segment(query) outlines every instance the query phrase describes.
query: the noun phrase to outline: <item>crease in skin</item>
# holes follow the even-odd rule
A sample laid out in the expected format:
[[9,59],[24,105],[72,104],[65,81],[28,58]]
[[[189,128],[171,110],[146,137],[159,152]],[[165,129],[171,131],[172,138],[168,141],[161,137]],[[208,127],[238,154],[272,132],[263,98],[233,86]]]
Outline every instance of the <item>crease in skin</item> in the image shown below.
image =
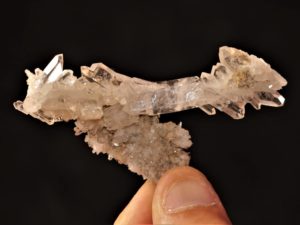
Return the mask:
[[158,120],[161,114],[172,113],[197,107],[209,115],[214,115],[218,109],[234,119],[242,119],[245,114],[245,105],[249,103],[256,109],[260,109],[262,105],[277,107],[283,106],[285,99],[278,91],[287,84],[286,80],[268,64],[262,59],[232,47],[223,46],[219,50],[219,62],[214,65],[210,73],[202,72],[201,74],[168,81],[154,82],[128,76],[114,71],[102,63],[96,63],[89,66],[81,66],[81,77],[74,76],[72,70],[63,69],[63,54],[56,55],[44,70],[37,68],[33,73],[26,69],[28,89],[26,98],[22,101],[16,101],[13,106],[20,111],[50,125],[63,121],[75,121],[75,135],[85,134],[85,140],[96,154],[104,153],[108,155],[108,159],[114,159],[122,164],[126,164],[130,170],[142,176],[146,179],[157,180],[168,170],[175,167],[188,165],[190,160],[189,148],[192,144],[189,132],[180,125],[172,122],[162,123]]
[[212,203],[206,205],[202,205],[197,203],[191,204],[187,206],[179,207],[175,209],[169,209],[168,208],[167,213],[171,214],[175,214],[183,212],[197,208],[207,208],[216,206],[217,204],[216,202],[212,202]]

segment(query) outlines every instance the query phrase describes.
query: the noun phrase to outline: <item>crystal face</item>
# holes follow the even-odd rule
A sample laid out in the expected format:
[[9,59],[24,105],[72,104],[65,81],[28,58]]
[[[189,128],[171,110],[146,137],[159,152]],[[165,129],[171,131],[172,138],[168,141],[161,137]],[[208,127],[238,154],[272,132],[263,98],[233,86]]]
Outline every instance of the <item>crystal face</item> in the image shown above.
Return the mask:
[[263,60],[255,56],[234,48],[224,46],[220,48],[219,53],[220,62],[213,66],[211,73],[203,73],[199,76],[195,76],[161,82],[152,82],[128,76],[118,73],[101,63],[92,64],[91,67],[81,66],[82,77],[75,77],[72,70],[63,70],[63,55],[56,55],[44,70],[36,69],[34,74],[26,69],[28,88],[27,95],[24,101],[18,101],[14,103],[15,108],[24,113],[32,116],[50,125],[59,121],[75,120],[75,135],[86,133],[85,140],[93,150],[94,153],[107,153],[109,159],[115,158],[119,163],[126,164],[130,170],[141,175],[146,179],[157,180],[166,171],[174,167],[188,165],[190,158],[189,154],[186,150],[192,145],[188,131],[173,122],[159,123],[159,115],[195,108],[199,108],[209,115],[216,114],[216,109],[222,111],[235,119],[240,119],[244,117],[246,104],[249,103],[258,110],[263,105],[278,107],[284,105],[284,98],[277,91],[287,84],[286,80],[282,77]]

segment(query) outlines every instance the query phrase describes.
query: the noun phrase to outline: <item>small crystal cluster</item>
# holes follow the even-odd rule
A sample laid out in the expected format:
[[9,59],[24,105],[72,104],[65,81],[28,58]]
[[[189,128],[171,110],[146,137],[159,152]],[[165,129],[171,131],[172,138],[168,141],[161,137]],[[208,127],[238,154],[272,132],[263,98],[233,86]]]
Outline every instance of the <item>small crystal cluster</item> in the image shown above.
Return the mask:
[[146,179],[157,180],[166,171],[174,167],[188,165],[190,157],[186,150],[192,145],[188,131],[172,122],[164,123],[159,123],[159,115],[194,108],[199,108],[210,115],[214,115],[217,109],[224,112],[235,119],[244,118],[245,106],[248,102],[259,110],[261,105],[274,106],[283,106],[284,98],[277,91],[287,84],[286,80],[261,59],[240,50],[224,46],[220,48],[219,54],[220,62],[213,66],[211,73],[203,73],[199,76],[195,76],[161,82],[152,82],[136,78],[132,78],[116,72],[101,63],[94,64],[90,67],[81,67],[82,76],[78,78],[74,76],[72,70],[63,70],[63,55],[56,55],[44,70],[36,69],[34,74],[26,69],[28,88],[27,95],[24,102],[18,101],[14,103],[15,108],[38,119],[51,125],[56,122],[63,121],[75,120],[75,135],[86,133],[85,141],[90,145],[94,153],[107,153],[109,159],[115,158],[119,163],[126,164],[130,170],[141,175]]

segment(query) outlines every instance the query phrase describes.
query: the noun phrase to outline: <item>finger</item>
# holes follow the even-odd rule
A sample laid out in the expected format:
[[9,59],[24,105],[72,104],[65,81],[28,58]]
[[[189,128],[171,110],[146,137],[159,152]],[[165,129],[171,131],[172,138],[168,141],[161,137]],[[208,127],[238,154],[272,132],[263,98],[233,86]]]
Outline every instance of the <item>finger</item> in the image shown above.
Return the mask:
[[147,180],[134,196],[127,206],[126,207],[121,213],[116,220],[114,224],[115,225],[125,225],[148,224],[152,224],[152,201],[155,188],[155,183]]
[[195,224],[199,225],[204,224],[222,224],[227,225],[231,223],[221,202],[210,183],[202,173],[190,167],[180,167],[171,170],[164,175],[157,184],[153,199],[152,208],[152,212],[153,224]]

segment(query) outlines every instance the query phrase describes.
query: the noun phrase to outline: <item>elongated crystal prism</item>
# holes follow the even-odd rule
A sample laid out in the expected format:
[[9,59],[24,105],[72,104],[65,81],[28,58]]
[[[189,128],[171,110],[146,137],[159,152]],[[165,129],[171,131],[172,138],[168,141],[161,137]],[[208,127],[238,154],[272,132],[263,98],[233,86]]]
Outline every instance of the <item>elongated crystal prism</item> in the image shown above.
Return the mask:
[[215,115],[216,109],[224,112],[236,120],[244,117],[246,104],[249,103],[258,110],[263,105],[278,107],[284,105],[284,98],[277,91],[287,84],[286,80],[261,59],[237,49],[224,46],[220,48],[219,54],[220,62],[213,66],[211,73],[203,73],[199,76],[195,76],[161,82],[152,82],[136,78],[132,78],[116,72],[101,63],[94,64],[90,67],[81,66],[82,77],[76,78],[71,70],[63,70],[63,55],[56,55],[44,70],[36,69],[34,74],[27,70],[25,71],[28,77],[28,91],[24,102],[18,101],[14,103],[15,108],[38,119],[51,125],[58,121],[76,120],[75,134],[86,133],[85,141],[90,145],[95,153],[107,153],[110,159],[115,158],[118,162],[128,165],[130,170],[139,174],[148,179],[156,180],[167,170],[174,167],[188,165],[190,157],[186,150],[191,146],[190,136],[187,130],[171,122],[165,123],[160,123],[158,118],[160,114],[175,112],[193,108],[199,108],[210,115]]

